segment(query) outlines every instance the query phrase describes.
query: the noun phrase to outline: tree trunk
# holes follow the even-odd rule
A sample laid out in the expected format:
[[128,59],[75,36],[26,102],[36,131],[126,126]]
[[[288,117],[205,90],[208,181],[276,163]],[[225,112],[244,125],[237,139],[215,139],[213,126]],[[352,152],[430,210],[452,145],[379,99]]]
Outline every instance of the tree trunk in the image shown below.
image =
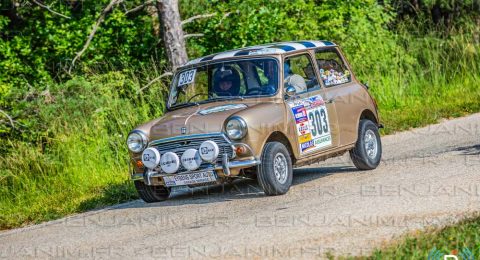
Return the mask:
[[157,6],[160,16],[162,30],[161,30],[163,41],[170,64],[173,70],[184,64],[188,61],[183,30],[182,31],[181,21],[178,4],[178,0],[163,0],[161,1],[157,1]]
[[161,33],[159,18],[159,13],[157,9],[156,5],[148,5],[146,8],[146,10],[147,14],[151,17],[152,21],[153,33],[156,38],[160,37],[160,31]]

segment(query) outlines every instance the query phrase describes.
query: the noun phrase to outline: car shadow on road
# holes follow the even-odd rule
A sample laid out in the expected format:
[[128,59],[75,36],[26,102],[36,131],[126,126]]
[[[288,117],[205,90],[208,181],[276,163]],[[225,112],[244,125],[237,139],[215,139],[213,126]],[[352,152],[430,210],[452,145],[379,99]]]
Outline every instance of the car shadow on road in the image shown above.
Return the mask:
[[465,155],[480,155],[480,144],[478,144],[474,145],[461,147],[456,148],[455,151],[458,151]]
[[[156,203],[145,203],[142,201],[138,201],[138,203],[129,203],[120,208],[139,208],[173,206],[177,206],[191,204],[200,204],[215,203],[231,201],[242,199],[263,198],[267,198],[261,188],[258,184],[256,179],[243,179],[241,180],[235,180],[233,183],[210,186],[190,188],[184,187],[173,189],[169,199],[165,201]],[[304,168],[294,170],[294,176],[292,184],[292,188],[297,185],[312,181],[332,175],[341,173],[356,172],[356,168],[349,166],[335,166],[331,167],[326,167]]]

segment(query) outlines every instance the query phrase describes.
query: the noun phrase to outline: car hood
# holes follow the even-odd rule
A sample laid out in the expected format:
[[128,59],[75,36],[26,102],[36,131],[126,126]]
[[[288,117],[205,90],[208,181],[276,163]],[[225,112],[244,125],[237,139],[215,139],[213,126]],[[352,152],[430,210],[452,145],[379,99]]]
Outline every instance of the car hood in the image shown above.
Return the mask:
[[147,133],[150,141],[181,135],[186,135],[206,133],[221,132],[226,119],[233,114],[256,105],[249,102],[244,102],[240,100],[237,102],[227,102],[217,103],[219,102],[205,104],[183,108],[168,112],[162,117],[140,126],[137,129]]

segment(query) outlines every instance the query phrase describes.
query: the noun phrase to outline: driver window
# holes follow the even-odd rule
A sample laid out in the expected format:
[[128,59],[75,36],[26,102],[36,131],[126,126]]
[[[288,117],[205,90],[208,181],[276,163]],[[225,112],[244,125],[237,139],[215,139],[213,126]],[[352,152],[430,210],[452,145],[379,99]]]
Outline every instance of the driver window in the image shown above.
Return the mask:
[[295,87],[297,93],[301,93],[317,89],[321,88],[320,87],[316,78],[312,63],[307,53],[302,55],[291,57],[286,58],[284,62],[284,78],[285,88],[289,85]]

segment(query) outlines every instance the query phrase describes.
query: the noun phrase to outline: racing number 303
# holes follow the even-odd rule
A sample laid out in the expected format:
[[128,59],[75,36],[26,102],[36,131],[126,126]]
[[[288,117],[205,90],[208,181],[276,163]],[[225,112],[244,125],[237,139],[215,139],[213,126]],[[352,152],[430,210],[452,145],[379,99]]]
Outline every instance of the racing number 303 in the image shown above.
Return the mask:
[[310,111],[308,115],[310,121],[312,125],[312,127],[311,131],[313,136],[321,135],[324,133],[328,133],[329,129],[328,127],[327,116],[325,110],[325,108],[321,107],[321,108]]
[[179,81],[178,86],[184,85],[193,82],[196,70],[192,70],[184,72],[179,75]]

